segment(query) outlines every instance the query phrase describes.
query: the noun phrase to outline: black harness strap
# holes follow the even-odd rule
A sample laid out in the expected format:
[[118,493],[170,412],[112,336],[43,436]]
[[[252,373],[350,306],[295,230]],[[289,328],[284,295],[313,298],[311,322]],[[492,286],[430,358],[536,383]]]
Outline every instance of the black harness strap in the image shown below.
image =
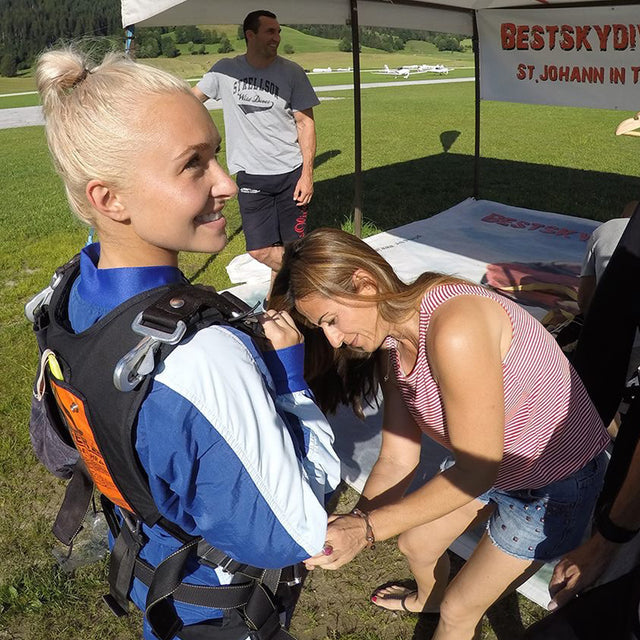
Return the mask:
[[[123,525],[118,521],[114,506],[102,495],[102,504],[109,527],[116,541],[112,551],[109,575],[110,581],[110,593],[103,598],[115,615],[125,615],[128,610],[128,593],[134,576],[140,580],[148,587],[151,599],[160,600],[168,598],[177,601],[198,606],[229,610],[244,606],[249,600],[255,585],[254,576],[264,573],[264,570],[237,563],[239,567],[245,567],[252,574],[246,582],[231,585],[213,586],[192,585],[180,582],[176,585],[176,576],[181,577],[185,561],[204,541],[199,538],[191,538],[179,550],[164,561],[157,569],[136,556],[146,541],[144,535],[134,523],[125,519]],[[175,627],[175,621],[168,623],[170,616],[161,606],[153,616],[158,626]],[[204,543],[223,567],[235,562],[220,550]],[[218,564],[206,562],[215,569]]]
[[244,609],[244,617],[248,626],[252,631],[251,638],[257,640],[291,640],[293,637],[281,627],[279,613],[272,593],[264,583],[258,583],[253,592],[251,599]]
[[75,464],[71,479],[68,483],[63,501],[51,531],[59,541],[66,546],[70,546],[82,527],[82,523],[90,505],[93,494],[94,484],[81,458]]
[[[176,611],[174,602],[188,598],[191,603],[225,610],[238,609],[256,640],[266,640],[292,638],[281,627],[279,612],[275,596],[280,580],[281,570],[263,570],[261,581],[250,580],[249,582],[218,587],[196,587],[182,583],[184,566],[190,556],[196,552],[199,540],[194,539],[166,558],[152,573],[146,604],[145,615],[155,634],[162,640],[170,640],[182,629],[183,624]],[[136,576],[143,573],[147,567],[140,561],[136,565]]]
[[148,590],[145,611],[145,615],[155,634],[162,640],[171,640],[181,629],[183,624],[177,613],[171,597],[181,583],[184,567],[190,555],[197,548],[197,540],[185,544],[160,563],[155,570],[153,578]]
[[125,521],[124,526],[120,527],[119,533],[115,539],[115,543],[111,552],[108,578],[109,582],[109,593],[102,598],[112,611],[119,617],[128,613],[129,605],[128,595],[131,585],[137,557],[147,540],[141,530],[141,525],[139,521],[132,526]]
[[220,567],[225,571],[231,574],[240,574],[255,580],[262,581],[266,572],[265,569],[256,567],[235,561],[221,550],[212,546],[204,539],[200,539],[197,548],[198,561],[202,564],[214,568]]
[[[205,539],[200,539],[198,544],[197,553],[198,561],[202,564],[210,566],[214,568],[219,567],[225,571],[235,575],[239,574],[270,585],[274,589],[281,583],[291,587],[301,583],[306,572],[303,563],[286,567],[276,570],[267,570],[235,561],[222,551],[212,546]],[[278,580],[274,580],[273,575],[276,571],[279,572]]]
[[[225,611],[245,606],[249,600],[255,584],[252,580],[246,582],[217,586],[205,586],[182,583],[175,588],[171,595],[175,601],[193,605],[219,609]],[[151,585],[154,578],[155,568],[139,558],[136,562],[134,576],[147,586]]]
[[207,320],[212,312],[219,318],[234,326],[242,328],[255,339],[264,338],[264,332],[262,327],[253,314],[253,310],[241,300],[229,292],[218,293],[214,289],[200,285],[183,285],[171,289],[143,311],[137,320],[140,327],[144,327],[169,334],[173,334],[181,321],[191,326],[199,327],[202,320]]

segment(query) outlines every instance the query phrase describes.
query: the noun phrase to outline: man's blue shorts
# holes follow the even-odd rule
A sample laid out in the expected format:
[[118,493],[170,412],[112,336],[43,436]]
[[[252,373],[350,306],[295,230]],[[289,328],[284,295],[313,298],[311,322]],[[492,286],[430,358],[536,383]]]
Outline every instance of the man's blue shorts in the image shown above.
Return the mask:
[[262,175],[248,174],[242,171],[238,172],[236,179],[239,191],[238,200],[246,242],[246,249],[249,251],[288,243],[303,236],[306,228],[307,208],[298,206],[293,198],[294,189],[302,173],[302,165],[289,173],[273,175]]

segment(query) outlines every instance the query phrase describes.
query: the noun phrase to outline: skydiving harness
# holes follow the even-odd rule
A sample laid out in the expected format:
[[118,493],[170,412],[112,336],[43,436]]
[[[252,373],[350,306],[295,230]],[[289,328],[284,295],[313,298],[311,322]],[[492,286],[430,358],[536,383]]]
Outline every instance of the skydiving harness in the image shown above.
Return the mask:
[[[251,309],[230,293],[217,294],[213,289],[185,282],[152,289],[127,300],[85,331],[75,335],[67,314],[70,291],[79,271],[79,254],[56,271],[49,286],[27,304],[24,311],[33,324],[41,356],[33,398],[30,432],[36,454],[52,473],[69,481],[61,508],[53,527],[53,534],[69,547],[80,530],[96,486],[114,542],[109,569],[109,593],[103,599],[117,616],[128,614],[128,595],[134,576],[149,587],[144,614],[158,638],[168,640],[180,632],[183,626],[173,603],[178,602],[219,609],[224,613],[222,624],[211,631],[211,637],[228,639],[283,640],[292,638],[280,625],[279,607],[286,598],[287,587],[301,582],[299,566],[278,570],[268,570],[239,563],[201,538],[190,535],[161,515],[153,500],[146,474],[135,452],[135,428],[138,412],[151,386],[155,369],[179,343],[201,329],[216,324],[232,325],[259,340],[265,336]],[[155,568],[138,557],[147,540],[141,525],[159,525],[183,545]],[[233,574],[231,585],[198,586],[181,582],[185,565],[194,556],[199,563]]]

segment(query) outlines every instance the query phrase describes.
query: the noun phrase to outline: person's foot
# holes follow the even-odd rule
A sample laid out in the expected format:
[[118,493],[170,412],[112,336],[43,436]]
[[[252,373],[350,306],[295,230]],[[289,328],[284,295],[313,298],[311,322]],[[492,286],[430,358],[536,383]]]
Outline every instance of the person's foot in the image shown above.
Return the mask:
[[380,588],[375,591],[371,598],[372,603],[381,608],[394,611],[419,614],[420,613],[438,613],[437,609],[424,611],[424,603],[419,602],[418,597],[418,592],[416,589],[399,584],[393,584],[386,587]]

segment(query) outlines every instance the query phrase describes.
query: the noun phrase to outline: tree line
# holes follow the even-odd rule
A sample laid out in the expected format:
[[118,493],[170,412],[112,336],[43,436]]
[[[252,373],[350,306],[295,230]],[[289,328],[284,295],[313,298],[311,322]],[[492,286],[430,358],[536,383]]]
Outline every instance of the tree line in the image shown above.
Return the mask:
[[206,45],[218,45],[216,48],[218,53],[228,53],[235,50],[229,39],[224,33],[220,33],[213,28],[200,28],[196,26],[179,26],[175,27],[151,28],[136,29],[135,46],[135,53],[138,58],[152,58],[162,56],[172,58],[181,54],[177,44],[186,44],[188,52],[192,54],[203,54],[207,52]]
[[[10,77],[32,66],[37,54],[61,40],[87,40],[97,56],[110,49],[122,49],[124,45],[120,14],[120,3],[115,0],[38,0],[0,0],[0,75]],[[212,44],[219,53],[231,53],[234,48],[228,37],[214,28],[200,28],[196,26],[158,27],[136,29],[135,47],[136,55],[141,58],[180,56],[179,44],[186,44],[190,54],[204,54]],[[392,52],[403,49],[407,40],[425,40],[433,43],[441,50],[463,50],[459,42],[464,36],[403,29],[362,27],[360,31],[360,45]],[[293,28],[310,35],[338,40],[338,49],[351,52],[351,33],[348,27],[341,25],[289,25]],[[285,54],[295,53],[289,44],[284,49]],[[238,26],[237,39],[243,39],[242,27]]]
[[113,0],[37,0],[1,0],[0,5],[0,75],[13,76],[18,71],[32,66],[34,58],[42,51],[62,39],[97,38],[108,36],[122,38],[120,3]]
[[[415,40],[431,42],[441,51],[464,51],[461,41],[467,37],[459,34],[443,33],[421,30],[415,30],[387,27],[360,27],[359,32],[360,45],[392,52],[402,50],[408,40]],[[292,27],[306,34],[324,38],[329,38],[339,40],[339,50],[344,51],[352,51],[351,28],[344,25],[319,25],[299,24]]]
[[[186,45],[187,52],[191,54],[206,54],[208,45],[214,45],[214,49],[219,53],[229,53],[234,51],[234,47],[226,34],[220,33],[214,28],[201,28],[197,26],[177,26],[179,27],[151,28],[138,29],[136,33],[136,46],[135,50],[137,58],[151,58],[161,56],[172,58],[178,56],[181,52],[177,45]],[[291,45],[286,44],[283,49],[285,54],[296,53]],[[241,25],[237,26],[237,39],[241,41],[244,37]]]

